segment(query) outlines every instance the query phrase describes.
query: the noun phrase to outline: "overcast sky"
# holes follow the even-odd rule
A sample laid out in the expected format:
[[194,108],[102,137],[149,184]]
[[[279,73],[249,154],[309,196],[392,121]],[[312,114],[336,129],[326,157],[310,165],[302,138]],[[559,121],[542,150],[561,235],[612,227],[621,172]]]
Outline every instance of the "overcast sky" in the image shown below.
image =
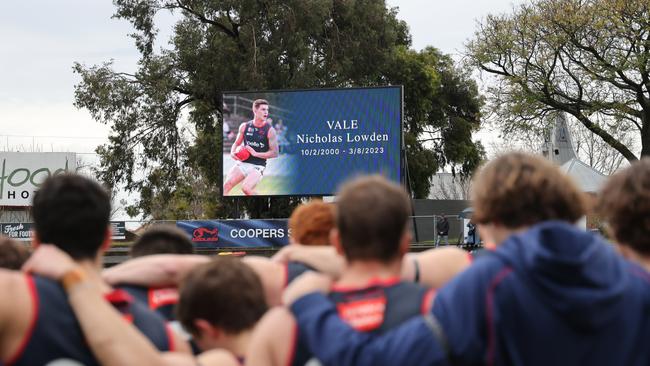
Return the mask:
[[[38,151],[71,151],[79,153],[92,153],[97,145],[106,141],[108,128],[92,120],[86,111],[76,109],[73,105],[73,87],[80,80],[71,71],[75,60],[91,66],[114,58],[116,68],[122,71],[134,71],[138,54],[128,33],[132,31],[127,22],[111,18],[115,8],[110,0],[22,0],[0,2],[0,128],[0,150],[7,149],[26,151],[35,145]],[[400,7],[399,17],[409,24],[414,48],[421,49],[431,44],[446,53],[457,54],[462,51],[464,42],[473,34],[477,20],[490,13],[508,12],[516,0],[457,0],[452,2],[439,0],[388,0],[388,5]],[[171,16],[163,16],[160,20],[160,37],[164,40],[169,37],[173,20]],[[93,155],[83,155],[92,160]]]

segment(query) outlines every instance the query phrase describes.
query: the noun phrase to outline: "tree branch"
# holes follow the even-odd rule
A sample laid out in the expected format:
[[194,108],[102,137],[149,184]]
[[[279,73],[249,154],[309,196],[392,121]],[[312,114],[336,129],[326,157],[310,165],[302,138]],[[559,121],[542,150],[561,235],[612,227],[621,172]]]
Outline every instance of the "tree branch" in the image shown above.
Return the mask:
[[217,21],[212,19],[208,19],[205,15],[200,13],[188,6],[184,4],[182,0],[176,0],[176,3],[179,8],[198,18],[201,22],[209,24],[214,26],[221,30],[225,34],[233,38],[237,38],[237,34],[232,30],[227,27],[223,24]]

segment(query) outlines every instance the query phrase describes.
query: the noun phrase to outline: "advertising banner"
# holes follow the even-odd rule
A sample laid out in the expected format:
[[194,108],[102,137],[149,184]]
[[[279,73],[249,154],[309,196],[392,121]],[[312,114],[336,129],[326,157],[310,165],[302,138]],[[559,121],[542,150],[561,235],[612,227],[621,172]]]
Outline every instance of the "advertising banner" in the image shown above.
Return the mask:
[[0,224],[0,234],[15,240],[22,241],[31,241],[32,233],[32,223],[7,223],[3,224]]
[[[4,223],[0,225],[0,234],[19,241],[31,241],[32,235],[33,223]],[[126,237],[125,221],[115,221],[110,223],[112,234],[112,240],[124,240]]]
[[34,192],[38,189],[44,180],[50,176],[53,175],[76,171],[76,154],[72,153],[34,153],[0,152],[0,206],[31,206]]
[[125,222],[123,221],[111,221],[110,224],[112,235],[111,239],[114,240],[122,240],[126,239],[126,233]]
[[389,87],[225,93],[224,98],[224,116],[223,159],[224,196],[257,195],[332,195],[344,180],[362,174],[380,174],[396,182],[400,182],[402,107],[402,87]]
[[199,221],[177,221],[177,226],[188,234],[195,245],[200,248],[221,248],[244,247],[278,247],[288,244],[288,238],[289,234],[287,226],[288,220],[221,220]]

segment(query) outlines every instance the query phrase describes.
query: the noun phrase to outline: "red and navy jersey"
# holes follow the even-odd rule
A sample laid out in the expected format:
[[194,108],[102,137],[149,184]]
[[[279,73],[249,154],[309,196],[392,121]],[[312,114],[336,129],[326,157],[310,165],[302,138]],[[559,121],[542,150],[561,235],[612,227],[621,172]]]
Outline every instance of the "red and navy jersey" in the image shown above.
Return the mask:
[[[12,365],[45,365],[58,361],[73,361],[84,366],[99,365],[86,343],[84,335],[69,303],[63,289],[57,282],[37,276],[27,277],[31,293],[34,311],[31,324],[23,342],[15,355],[7,362],[7,366]],[[118,289],[106,295],[106,299],[122,314],[125,320],[130,322],[136,327],[161,351],[173,351],[173,335],[163,319],[157,314],[150,311],[143,305],[135,301],[125,292]]]
[[[244,132],[244,145],[250,146],[257,152],[269,152],[269,142],[268,133],[271,127],[270,123],[266,123],[261,127],[256,127],[253,120],[247,122]],[[259,165],[266,166],[266,159],[255,157],[252,155],[243,162]]]
[[[398,326],[405,321],[413,317],[427,313],[430,309],[435,292],[420,285],[408,282],[402,282],[397,278],[392,279],[371,281],[367,286],[361,288],[345,288],[334,286],[329,296],[336,305],[339,316],[351,326],[358,331],[380,334]],[[313,356],[306,344],[301,338],[297,326],[292,347],[293,353],[289,358],[289,365],[305,365]]]
[[118,288],[127,292],[137,301],[147,306],[150,310],[155,312],[162,316],[172,327],[178,333],[185,336],[191,347],[193,354],[197,355],[202,352],[192,339],[188,332],[180,325],[176,318],[175,309],[179,299],[179,293],[177,287],[159,287],[150,288],[142,286],[132,285],[119,285]]
[[178,302],[179,296],[178,289],[174,287],[152,288],[134,285],[119,285],[118,288],[127,292],[137,301],[147,306],[151,310],[156,312],[168,321],[172,321],[176,320],[175,313],[175,307]]

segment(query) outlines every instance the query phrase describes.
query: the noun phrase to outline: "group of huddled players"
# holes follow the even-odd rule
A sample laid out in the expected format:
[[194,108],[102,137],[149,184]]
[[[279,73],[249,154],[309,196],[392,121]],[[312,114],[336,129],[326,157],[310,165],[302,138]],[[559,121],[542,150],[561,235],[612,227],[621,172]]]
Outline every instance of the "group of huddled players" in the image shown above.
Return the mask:
[[[597,198],[586,196],[555,166],[538,156],[510,152],[488,163],[476,173],[472,187],[473,222],[478,225],[486,249],[470,254],[453,246],[409,254],[411,202],[405,190],[379,176],[359,177],[341,187],[335,205],[315,201],[299,206],[290,217],[291,243],[272,258],[248,256],[241,258],[196,256],[187,235],[171,226],[151,227],[131,248],[131,260],[102,271],[102,255],[110,244],[110,199],[97,183],[78,175],[61,175],[48,179],[35,196],[33,206],[35,252],[30,254],[8,238],[0,243],[0,290],[0,365],[436,365],[650,365],[650,350],[645,344],[650,335],[650,161],[643,159],[611,177]],[[574,226],[588,211],[595,210],[607,224],[613,245],[600,236]]]

